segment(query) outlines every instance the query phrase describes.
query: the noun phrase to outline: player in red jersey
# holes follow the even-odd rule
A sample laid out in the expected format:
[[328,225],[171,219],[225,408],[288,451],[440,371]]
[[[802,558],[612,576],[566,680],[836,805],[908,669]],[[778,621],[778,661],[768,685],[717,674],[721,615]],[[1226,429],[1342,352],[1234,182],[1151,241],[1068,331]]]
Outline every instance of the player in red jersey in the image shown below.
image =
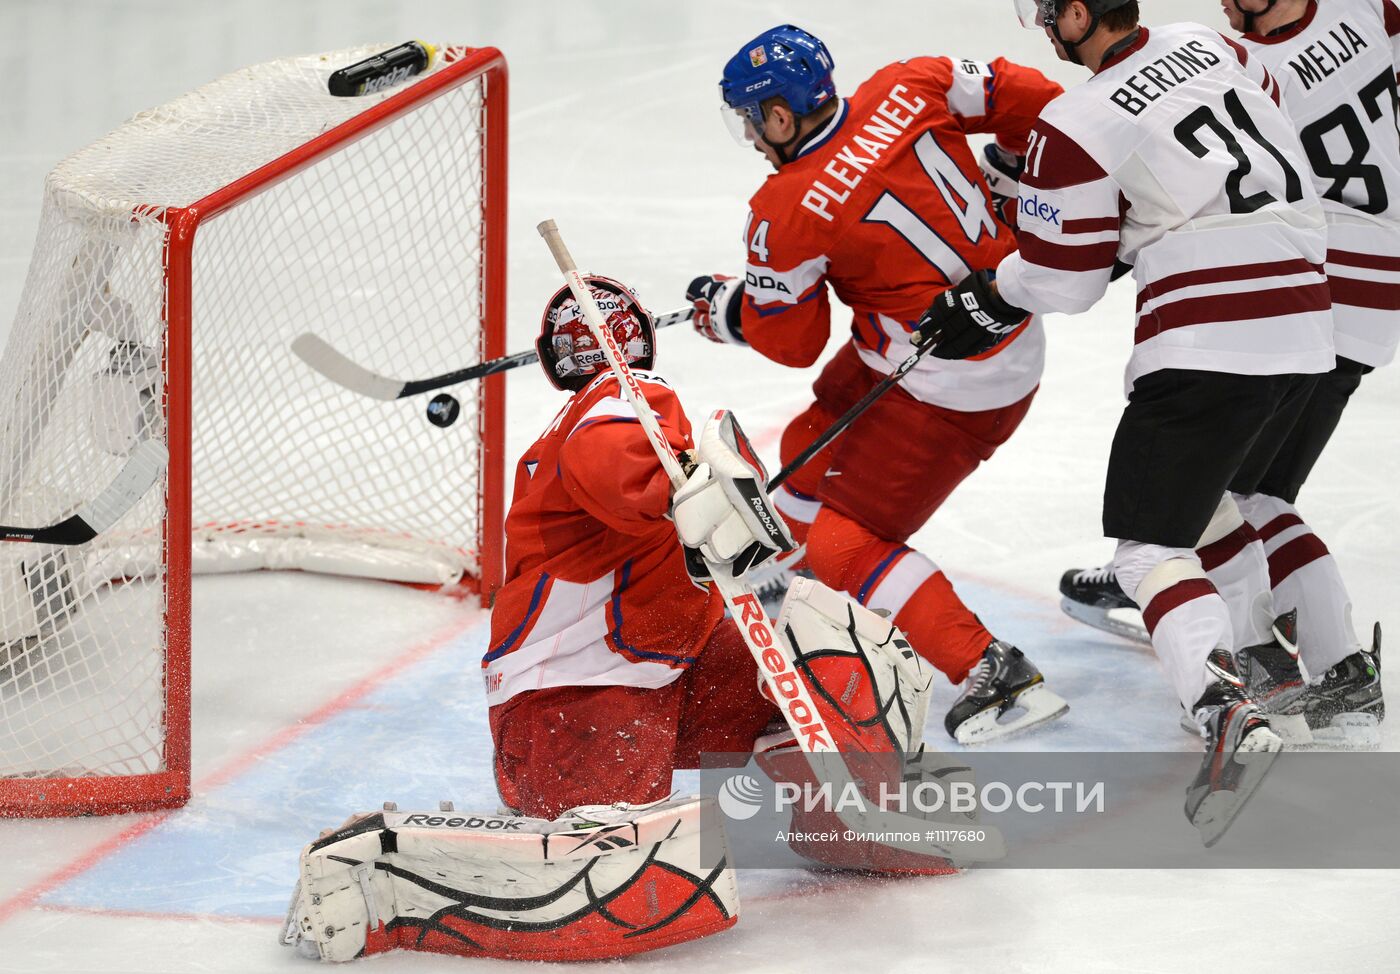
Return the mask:
[[[667,797],[674,766],[695,767],[700,751],[746,751],[778,712],[757,690],[757,670],[735,626],[722,623],[723,605],[716,594],[692,585],[670,513],[671,485],[566,288],[549,303],[539,347],[547,377],[572,395],[541,438],[524,453],[516,469],[514,498],[507,519],[507,579],[494,604],[490,648],[483,661],[499,789],[506,804],[528,815],[551,818],[574,806],[625,801],[639,805]],[[674,450],[692,449],[690,425],[673,390],[652,372],[655,338],[650,317],[625,287],[596,276],[588,280]]]
[[[727,64],[721,84],[726,117],[738,137],[758,149],[777,170],[754,195],[744,237],[748,252],[744,281],[708,276],[692,282],[688,295],[698,308],[697,328],[711,340],[750,346],[768,358],[796,368],[813,365],[830,337],[829,286],[854,313],[852,340],[828,363],[814,387],[816,401],[788,426],[781,445],[784,462],[795,456],[913,351],[909,335],[933,295],[1016,250],[1013,233],[995,214],[967,135],[992,132],[998,140],[985,157],[995,179],[1015,184],[1016,157],[1024,153],[1031,123],[1061,88],[1035,71],[1000,59],[989,64],[932,57],[913,58],[882,68],[846,100],[836,96],[831,57],[823,42],[797,27],[783,26],[754,38]],[[963,603],[934,561],[905,544],[952,492],[1017,429],[1036,391],[1043,367],[1044,339],[1039,319],[1027,318],[1012,339],[974,362],[946,362],[926,357],[900,385],[874,404],[843,435],[786,482],[776,498],[818,579],[874,609],[888,611],[918,651],[956,683],[969,682],[944,722],[949,733],[963,742],[1000,736],[1058,716],[1067,709],[1019,650],[996,639]]]

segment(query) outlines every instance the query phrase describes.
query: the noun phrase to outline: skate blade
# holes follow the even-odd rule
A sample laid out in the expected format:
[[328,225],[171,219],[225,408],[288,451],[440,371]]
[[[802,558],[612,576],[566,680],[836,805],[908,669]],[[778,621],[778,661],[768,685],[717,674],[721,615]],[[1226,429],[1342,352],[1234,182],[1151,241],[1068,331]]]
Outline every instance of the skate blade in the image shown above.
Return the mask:
[[1283,741],[1275,734],[1256,731],[1243,743],[1232,759],[1245,769],[1234,791],[1220,790],[1206,796],[1191,817],[1192,824],[1199,830],[1205,848],[1213,847],[1224,835],[1254,795],[1283,748]]
[[1150,638],[1143,622],[1140,611],[1128,608],[1104,609],[1085,605],[1066,598],[1062,598],[1061,607],[1064,613],[1082,624],[1143,645],[1150,645]]
[[989,708],[973,716],[956,728],[955,739],[962,744],[981,744],[1015,735],[1062,716],[1069,710],[1069,704],[1041,682],[1021,692],[1005,712],[998,714],[996,708]]
[[[1270,727],[1289,749],[1314,747],[1318,742],[1313,731],[1309,727],[1303,714],[1282,715],[1278,714],[1266,714]],[[1201,731],[1192,718],[1184,712],[1180,715],[1179,726],[1193,737],[1201,738]]]
[[1374,714],[1358,712],[1347,712],[1335,716],[1329,726],[1312,729],[1311,735],[1315,746],[1354,750],[1377,750],[1382,744],[1379,718]]

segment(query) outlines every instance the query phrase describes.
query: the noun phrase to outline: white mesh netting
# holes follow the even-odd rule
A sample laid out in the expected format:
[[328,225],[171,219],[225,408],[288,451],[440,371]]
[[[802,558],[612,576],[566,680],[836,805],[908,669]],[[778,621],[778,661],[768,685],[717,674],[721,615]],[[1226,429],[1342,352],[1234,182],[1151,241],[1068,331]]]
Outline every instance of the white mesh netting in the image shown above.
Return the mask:
[[[484,75],[406,109],[388,123],[201,224],[194,238],[192,281],[192,537],[194,571],[293,568],[443,585],[478,572],[480,439],[476,390],[461,389],[462,416],[447,430],[426,422],[425,401],[377,402],[340,389],[293,357],[287,346],[302,331],[313,331],[352,358],[382,373],[417,378],[481,360]],[[131,121],[57,166],[46,184],[41,224],[20,306],[0,367],[0,525],[41,526],[60,521],[103,491],[137,442],[165,438],[178,377],[168,374],[167,288],[178,288],[167,266],[169,210],[191,205],[409,87],[360,98],[333,98],[325,90],[330,72],[393,45],[376,45],[243,69]],[[169,474],[111,530],[85,546],[0,545],[0,778],[130,774],[162,770],[168,572],[161,544],[168,488],[182,477],[184,446],[171,441]],[[411,85],[449,67],[463,51],[454,49]]]

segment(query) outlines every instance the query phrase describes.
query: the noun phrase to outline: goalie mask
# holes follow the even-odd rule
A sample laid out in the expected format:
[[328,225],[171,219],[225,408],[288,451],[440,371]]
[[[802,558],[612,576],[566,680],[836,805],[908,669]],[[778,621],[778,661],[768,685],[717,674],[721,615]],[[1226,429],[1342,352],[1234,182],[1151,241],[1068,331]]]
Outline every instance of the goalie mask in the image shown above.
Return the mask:
[[[543,315],[540,335],[536,343],[542,367],[553,385],[561,390],[576,391],[583,388],[596,375],[609,369],[606,358],[569,288],[565,285],[552,296]],[[606,277],[589,275],[584,278],[615,340],[624,361],[631,367],[644,370],[652,368],[655,355],[654,319],[643,307],[634,292],[621,283]]]

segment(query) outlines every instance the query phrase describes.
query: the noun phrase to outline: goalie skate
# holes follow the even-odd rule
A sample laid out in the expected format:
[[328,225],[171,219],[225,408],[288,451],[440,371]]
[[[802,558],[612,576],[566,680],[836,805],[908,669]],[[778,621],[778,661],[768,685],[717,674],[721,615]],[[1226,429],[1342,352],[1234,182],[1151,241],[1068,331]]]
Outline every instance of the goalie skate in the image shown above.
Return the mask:
[[1091,569],[1071,569],[1065,572],[1060,581],[1061,607],[1065,614],[1086,625],[1141,644],[1150,645],[1150,639],[1139,608],[1119,587],[1111,564]]
[[945,729],[960,744],[979,744],[1019,733],[1059,717],[1068,711],[1069,706],[1065,700],[1047,688],[1040,672],[1019,649],[997,639],[984,651],[982,659],[969,675],[963,691],[945,718]]
[[405,813],[392,809],[353,818],[347,825],[307,846],[302,852],[298,881],[281,940],[302,955],[337,962],[397,949],[522,960],[605,960],[672,945],[728,929],[738,918],[737,887],[718,813],[702,813],[708,799],[672,799],[639,808],[622,805],[575,807],[555,821],[449,812]]

